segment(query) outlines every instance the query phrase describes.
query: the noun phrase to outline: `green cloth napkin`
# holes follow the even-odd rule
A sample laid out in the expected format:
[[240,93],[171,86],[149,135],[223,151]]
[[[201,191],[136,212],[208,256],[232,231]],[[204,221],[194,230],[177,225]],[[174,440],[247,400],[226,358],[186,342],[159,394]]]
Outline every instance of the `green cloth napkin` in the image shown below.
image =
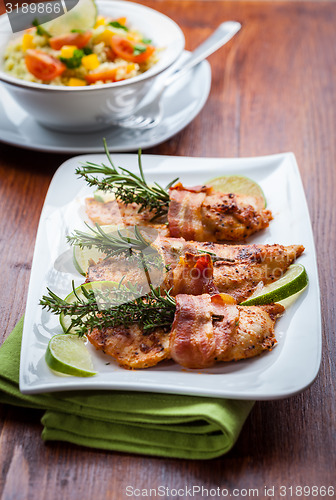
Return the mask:
[[95,391],[47,393],[34,395],[23,395],[19,389],[19,362],[23,323],[23,317],[0,349],[0,401],[7,404],[46,410],[42,419],[43,429],[42,436],[43,440],[61,440],[85,446],[110,450],[159,456],[193,459],[210,459],[221,455],[229,451],[237,440],[240,431],[253,405],[253,401],[242,401],[164,394],[116,391]]

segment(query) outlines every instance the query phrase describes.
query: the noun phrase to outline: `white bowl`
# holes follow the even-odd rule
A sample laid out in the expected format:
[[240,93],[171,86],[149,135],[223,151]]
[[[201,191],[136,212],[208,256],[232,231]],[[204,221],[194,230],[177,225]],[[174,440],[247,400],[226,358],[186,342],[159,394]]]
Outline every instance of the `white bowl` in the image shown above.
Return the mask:
[[130,24],[142,32],[153,41],[154,45],[163,49],[160,53],[158,62],[146,72],[131,79],[113,83],[82,87],[70,87],[41,84],[25,81],[14,77],[3,71],[2,64],[4,51],[8,43],[13,37],[7,14],[0,17],[0,80],[15,100],[21,106],[40,123],[46,127],[62,131],[75,132],[103,129],[117,119],[129,116],[148,93],[155,80],[156,76],[169,67],[181,54],[184,48],[184,35],[176,23],[166,16],[152,9],[142,5],[122,0],[97,0],[98,13],[116,18],[126,16]]

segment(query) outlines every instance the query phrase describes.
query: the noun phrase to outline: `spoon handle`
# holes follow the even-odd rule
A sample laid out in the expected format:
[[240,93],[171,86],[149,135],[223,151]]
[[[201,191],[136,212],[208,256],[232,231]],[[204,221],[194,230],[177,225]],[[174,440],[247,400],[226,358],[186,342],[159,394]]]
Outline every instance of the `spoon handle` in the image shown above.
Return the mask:
[[241,28],[241,23],[234,21],[228,21],[222,23],[211,35],[192,52],[190,56],[181,68],[177,69],[166,81],[165,87],[171,84],[178,77],[183,73],[183,74],[205,59],[210,55],[221,47],[233,37]]

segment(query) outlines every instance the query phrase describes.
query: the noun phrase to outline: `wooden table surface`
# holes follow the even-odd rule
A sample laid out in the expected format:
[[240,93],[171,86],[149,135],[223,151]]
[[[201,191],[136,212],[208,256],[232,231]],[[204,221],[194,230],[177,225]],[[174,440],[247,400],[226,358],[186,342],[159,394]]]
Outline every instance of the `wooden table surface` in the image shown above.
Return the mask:
[[[233,450],[223,457],[208,462],[154,458],[82,448],[63,443],[44,444],[41,439],[40,411],[0,406],[0,494],[4,500],[33,499],[127,499],[125,489],[128,484],[141,489],[162,485],[173,488],[197,485],[212,488],[241,489],[240,498],[253,496],[252,488],[258,488],[258,498],[272,498],[264,494],[264,486],[276,488],[274,498],[281,498],[279,486],[294,487],[292,494],[288,489],[285,498],[300,498],[294,486],[335,486],[336,425],[335,362],[336,358],[335,327],[335,242],[336,212],[333,205],[336,187],[336,88],[336,4],[329,2],[290,2],[151,0],[140,2],[171,16],[184,30],[187,49],[193,49],[223,20],[235,19],[244,24],[241,32],[225,47],[209,58],[213,73],[210,97],[201,113],[187,128],[165,143],[144,152],[154,154],[220,157],[265,155],[293,150],[298,161],[308,202],[316,243],[321,289],[323,333],[323,358],[320,372],[314,384],[303,393],[289,399],[257,403],[247,421]],[[37,226],[45,195],[53,173],[67,157],[24,150],[0,144],[0,266],[1,272],[0,303],[0,342],[7,337],[24,311]]]

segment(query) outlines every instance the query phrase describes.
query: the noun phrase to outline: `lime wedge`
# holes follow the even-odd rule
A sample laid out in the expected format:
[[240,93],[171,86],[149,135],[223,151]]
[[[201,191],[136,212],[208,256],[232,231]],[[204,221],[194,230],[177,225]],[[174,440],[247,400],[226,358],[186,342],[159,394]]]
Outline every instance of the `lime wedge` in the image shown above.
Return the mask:
[[227,193],[231,193],[242,194],[251,196],[255,197],[258,201],[258,208],[262,209],[266,207],[266,199],[264,194],[261,188],[258,183],[247,177],[238,175],[223,176],[214,178],[206,182],[206,184],[211,186],[217,191]]
[[115,194],[111,192],[99,190],[99,189],[94,192],[94,199],[99,202],[106,203],[110,202],[115,200]]
[[53,370],[60,373],[70,375],[81,377],[87,377],[95,375],[97,372],[94,371],[90,355],[85,345],[86,338],[75,335],[67,334],[53,336],[49,342],[45,356],[46,364]]
[[65,14],[53,20],[43,24],[43,27],[53,36],[57,36],[71,32],[73,30],[88,30],[93,28],[96,22],[97,14],[97,8],[94,0],[79,0],[78,4],[72,9]]
[[[101,281],[99,282],[93,282],[85,283],[75,289],[76,295],[73,291],[64,299],[67,303],[72,303],[78,301],[76,294],[80,299],[84,298],[84,296],[82,288],[84,288],[86,291],[97,290],[97,291],[109,289],[114,289],[119,284],[115,282],[105,281]],[[65,315],[62,312],[60,315],[60,323],[64,332],[77,334],[78,332],[76,327],[74,327],[69,330],[72,321],[71,316]],[[83,319],[86,317],[84,315]]]
[[287,271],[279,280],[264,287],[245,301],[241,302],[241,305],[260,305],[278,302],[283,300],[303,290],[308,284],[308,276],[304,267],[300,264],[294,264],[289,267]]

